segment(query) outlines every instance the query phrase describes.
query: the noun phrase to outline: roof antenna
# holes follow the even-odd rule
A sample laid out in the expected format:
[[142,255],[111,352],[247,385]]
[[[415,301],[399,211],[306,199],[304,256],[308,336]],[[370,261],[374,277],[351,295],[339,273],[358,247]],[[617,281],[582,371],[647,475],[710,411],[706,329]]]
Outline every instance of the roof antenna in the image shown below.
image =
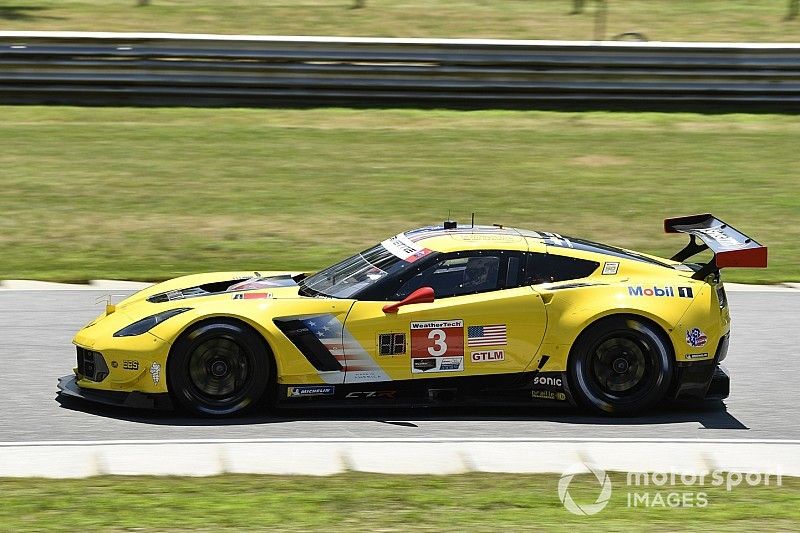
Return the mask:
[[472,228],[474,228],[475,214],[476,213],[472,212],[471,219],[471,224]]
[[457,222],[450,219],[450,209],[448,209],[448,218],[443,224],[443,228],[446,230],[452,229],[456,229],[457,227]]

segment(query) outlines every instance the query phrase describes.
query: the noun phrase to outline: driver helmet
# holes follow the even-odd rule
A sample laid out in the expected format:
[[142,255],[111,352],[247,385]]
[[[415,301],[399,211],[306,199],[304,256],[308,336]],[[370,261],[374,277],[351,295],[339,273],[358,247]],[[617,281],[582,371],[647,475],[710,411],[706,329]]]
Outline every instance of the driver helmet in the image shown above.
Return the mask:
[[496,258],[486,257],[479,257],[475,258],[471,258],[468,262],[465,271],[464,286],[473,287],[481,286],[489,280],[491,272],[496,261]]

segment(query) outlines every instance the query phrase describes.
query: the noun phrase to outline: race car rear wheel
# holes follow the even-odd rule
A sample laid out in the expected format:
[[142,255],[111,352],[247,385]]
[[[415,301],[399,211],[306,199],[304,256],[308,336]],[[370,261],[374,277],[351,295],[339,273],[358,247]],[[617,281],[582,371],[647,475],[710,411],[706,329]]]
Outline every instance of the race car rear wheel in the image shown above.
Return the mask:
[[256,405],[263,395],[267,385],[270,371],[270,360],[262,339],[247,326],[234,322],[219,321],[199,324],[180,337],[173,347],[168,360],[168,375],[169,388],[176,400],[187,410],[195,414],[206,416],[223,416],[243,412]]
[[615,317],[595,323],[579,337],[570,356],[569,372],[571,389],[574,395],[582,404],[599,413],[611,415],[633,415],[647,410],[663,399],[671,383],[674,370],[672,351],[668,340],[660,329],[646,321],[628,317]]

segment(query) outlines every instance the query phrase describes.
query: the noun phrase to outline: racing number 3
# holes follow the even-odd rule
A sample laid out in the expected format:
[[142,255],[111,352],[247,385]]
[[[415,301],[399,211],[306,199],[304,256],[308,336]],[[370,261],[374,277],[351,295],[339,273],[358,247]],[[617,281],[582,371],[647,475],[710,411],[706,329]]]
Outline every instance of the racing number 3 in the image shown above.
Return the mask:
[[436,357],[443,356],[447,351],[448,347],[446,341],[447,336],[444,330],[440,329],[432,329],[428,335],[428,339],[432,340],[434,345],[427,348],[429,355]]
[[462,356],[464,352],[464,333],[462,320],[448,320],[450,321],[411,322],[411,358],[422,358],[452,356]]

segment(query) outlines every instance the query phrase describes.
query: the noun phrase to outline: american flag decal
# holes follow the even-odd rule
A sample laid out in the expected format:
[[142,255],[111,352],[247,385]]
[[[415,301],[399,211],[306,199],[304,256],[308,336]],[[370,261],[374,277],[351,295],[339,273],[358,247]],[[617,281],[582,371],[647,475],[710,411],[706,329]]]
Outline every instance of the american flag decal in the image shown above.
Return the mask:
[[500,325],[491,325],[469,326],[467,331],[468,341],[468,346],[472,346],[503,345],[507,344],[507,329],[505,324]]

